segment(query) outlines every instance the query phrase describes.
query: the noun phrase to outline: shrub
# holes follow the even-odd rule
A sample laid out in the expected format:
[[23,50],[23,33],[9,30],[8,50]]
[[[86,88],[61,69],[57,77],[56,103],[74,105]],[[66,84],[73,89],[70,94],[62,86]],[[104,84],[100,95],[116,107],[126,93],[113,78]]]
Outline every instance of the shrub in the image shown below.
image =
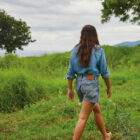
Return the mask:
[[10,112],[15,111],[18,109],[24,108],[25,105],[29,105],[32,103],[34,103],[42,98],[45,98],[45,88],[37,83],[39,83],[39,82],[22,72],[14,72],[5,73],[1,72],[0,75],[1,79],[0,80],[0,111],[5,112]]
[[3,69],[16,68],[20,66],[21,64],[20,57],[19,59],[18,55],[15,55],[11,53],[7,53],[4,58],[0,58],[0,68]]

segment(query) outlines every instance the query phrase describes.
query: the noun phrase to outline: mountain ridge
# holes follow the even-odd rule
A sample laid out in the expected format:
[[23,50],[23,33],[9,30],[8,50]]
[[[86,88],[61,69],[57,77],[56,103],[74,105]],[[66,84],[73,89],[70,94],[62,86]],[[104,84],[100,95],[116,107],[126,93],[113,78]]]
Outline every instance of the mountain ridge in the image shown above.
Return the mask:
[[140,45],[140,40],[136,41],[129,41],[123,42],[116,44],[112,45],[116,47],[120,46],[124,46],[133,47],[138,45],[139,43]]

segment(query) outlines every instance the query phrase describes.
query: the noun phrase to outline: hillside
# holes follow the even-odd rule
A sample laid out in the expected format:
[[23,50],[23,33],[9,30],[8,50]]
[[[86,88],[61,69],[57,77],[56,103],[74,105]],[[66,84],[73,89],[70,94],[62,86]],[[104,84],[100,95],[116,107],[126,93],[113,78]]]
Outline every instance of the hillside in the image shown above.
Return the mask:
[[116,47],[119,46],[125,46],[132,47],[136,46],[140,44],[140,40],[138,41],[131,41],[123,42],[118,44],[112,45]]
[[[73,82],[73,88],[75,95],[74,103],[67,99],[67,80],[64,79],[67,73],[70,55],[70,52],[62,53],[47,54],[39,57],[29,57],[21,58],[16,55],[9,54],[4,57],[0,57],[0,128],[0,140],[20,140],[18,139],[27,140],[71,140],[75,126],[77,122],[81,107],[78,103],[78,98],[75,89],[75,79]],[[101,77],[99,77],[100,89],[100,96],[99,100],[103,117],[107,130],[108,131],[112,131],[114,140],[128,139],[129,140],[133,139],[136,140],[140,139],[140,90],[140,75],[139,71],[140,67],[140,44],[136,47],[119,47],[103,46],[106,56],[108,66],[110,73],[110,78],[112,94],[112,98],[106,99],[106,89],[105,84]],[[81,140],[101,140],[101,135],[93,119],[93,112],[88,121],[83,135],[82,136]]]

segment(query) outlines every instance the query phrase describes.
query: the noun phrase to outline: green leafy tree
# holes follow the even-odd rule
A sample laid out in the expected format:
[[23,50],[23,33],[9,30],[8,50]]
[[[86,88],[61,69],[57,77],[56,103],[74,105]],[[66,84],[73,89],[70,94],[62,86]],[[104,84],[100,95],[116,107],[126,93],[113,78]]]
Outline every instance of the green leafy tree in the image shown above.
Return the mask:
[[101,22],[104,23],[110,20],[111,16],[114,15],[115,17],[119,17],[120,21],[124,22],[128,21],[132,23],[138,23],[136,24],[140,25],[140,0],[104,0],[102,3],[103,9],[100,11],[102,12],[102,16],[100,17],[102,17]]
[[32,40],[31,35],[30,28],[31,27],[27,26],[26,22],[25,22],[20,19],[21,20],[17,20],[13,17],[7,14],[4,10],[0,10],[0,48],[6,50],[6,53],[10,53],[14,52],[15,53],[17,48],[18,49],[23,50],[23,48],[22,47],[27,45],[31,42],[33,42],[37,40]]

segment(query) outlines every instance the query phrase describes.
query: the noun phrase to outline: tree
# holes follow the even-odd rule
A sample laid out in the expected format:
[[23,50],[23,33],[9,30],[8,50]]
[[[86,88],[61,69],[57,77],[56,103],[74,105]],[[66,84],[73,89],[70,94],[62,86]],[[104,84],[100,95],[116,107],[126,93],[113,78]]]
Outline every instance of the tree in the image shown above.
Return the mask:
[[32,40],[31,37],[30,27],[28,26],[27,26],[26,22],[25,22],[20,19],[21,20],[17,20],[13,17],[7,14],[4,10],[0,10],[0,47],[1,49],[5,49],[6,51],[6,53],[12,53],[14,51],[15,54],[17,48],[21,50],[23,50],[22,46],[26,46],[27,45],[31,42],[33,42],[37,40]]
[[102,17],[101,22],[104,23],[110,20],[111,16],[114,15],[115,17],[119,17],[120,21],[124,22],[128,21],[132,23],[138,23],[136,24],[140,25],[140,0],[104,0],[102,3],[103,9],[101,10],[102,14],[101,19]]

